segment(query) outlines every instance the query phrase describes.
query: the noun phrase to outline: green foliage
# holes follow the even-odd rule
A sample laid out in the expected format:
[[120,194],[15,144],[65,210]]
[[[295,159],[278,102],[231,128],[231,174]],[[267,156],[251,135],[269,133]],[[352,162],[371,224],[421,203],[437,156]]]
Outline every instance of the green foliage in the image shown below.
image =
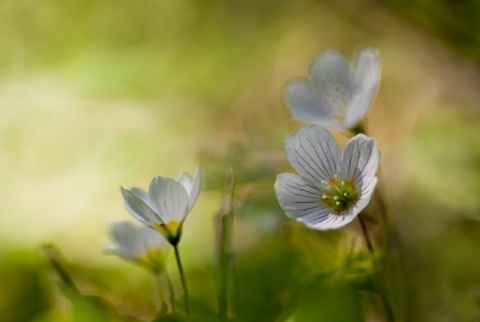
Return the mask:
[[450,0],[412,0],[408,1],[388,0],[387,2],[406,13],[410,17],[418,21],[425,26],[441,39],[446,41],[453,49],[459,52],[463,55],[473,60],[478,64],[480,63],[480,37],[478,36],[480,32],[480,13],[478,0],[464,0],[460,1]]
[[1,320],[7,322],[28,321],[32,321],[40,317],[48,311],[52,307],[51,293],[49,290],[48,282],[45,277],[45,273],[42,269],[40,259],[33,253],[24,250],[20,251],[1,252],[0,257],[0,312]]

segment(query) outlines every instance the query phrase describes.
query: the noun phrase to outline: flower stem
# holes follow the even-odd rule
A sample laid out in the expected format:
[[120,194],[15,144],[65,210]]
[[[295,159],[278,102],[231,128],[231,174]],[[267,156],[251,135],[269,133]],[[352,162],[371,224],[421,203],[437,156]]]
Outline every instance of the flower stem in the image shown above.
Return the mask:
[[230,165],[227,169],[227,181],[222,199],[221,207],[216,218],[217,240],[217,251],[218,277],[218,282],[217,291],[220,320],[225,322],[228,318],[229,304],[229,296],[231,296],[233,269],[234,271],[233,259],[234,255],[232,247],[233,227],[234,222],[233,203],[233,198],[235,182],[233,170]]
[[171,279],[166,269],[164,271],[164,275],[167,282],[167,285],[170,297],[170,301],[172,310],[172,314],[176,312],[175,298],[175,294],[172,283]]
[[381,274],[380,266],[377,260],[374,246],[373,245],[372,240],[367,227],[365,219],[361,212],[357,217],[359,221],[363,234],[367,247],[369,251],[372,256],[372,260],[374,273],[375,282],[382,300],[385,309],[385,313],[387,317],[387,321],[394,322],[394,317],[392,308],[389,300],[386,293],[383,281]]
[[163,311],[163,306],[166,305],[166,302],[163,290],[163,284],[161,278],[161,272],[157,271],[158,272],[154,271],[153,273],[156,281],[158,293],[159,301],[159,306],[158,311],[161,312]]
[[173,246],[177,263],[178,268],[181,279],[182,289],[183,287],[184,302],[185,310],[187,317],[187,319],[190,319],[190,315],[189,300],[188,301],[189,296],[188,289],[182,263],[180,257],[178,246],[178,244],[174,244]]
[[382,172],[379,165],[379,171],[378,171],[380,175],[378,179],[377,185],[375,189],[375,192],[379,209],[380,214],[384,225],[388,226],[388,218],[385,200],[383,195],[382,188],[382,180],[381,176]]
[[48,244],[41,247],[44,253],[49,262],[52,267],[60,277],[63,283],[76,295],[81,295],[77,287],[72,278],[63,264],[61,259],[61,255],[59,250],[52,244]]
[[166,299],[164,289],[166,283],[168,291],[168,300],[170,300],[170,305],[171,313],[176,313],[175,302],[175,296],[172,283],[170,278],[166,269],[157,270],[153,271],[157,283],[158,293],[159,291],[160,311],[165,303],[168,307],[167,301],[167,297]]
[[367,247],[370,253],[374,256],[375,256],[375,250],[366,224],[365,219],[362,213],[361,212],[358,216],[358,218],[363,234]]

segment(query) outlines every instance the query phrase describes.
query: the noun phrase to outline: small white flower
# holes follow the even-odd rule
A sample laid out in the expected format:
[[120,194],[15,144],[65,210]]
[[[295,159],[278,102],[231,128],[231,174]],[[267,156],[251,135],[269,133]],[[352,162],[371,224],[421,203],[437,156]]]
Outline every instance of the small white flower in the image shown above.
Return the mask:
[[357,135],[348,141],[342,153],[338,145],[330,133],[324,128],[313,125],[296,131],[285,139],[285,149],[287,158],[299,175],[287,173],[279,174],[274,186],[278,201],[287,216],[291,217],[313,229],[324,230],[339,228],[349,223],[368,205],[377,181],[375,174],[379,164],[380,156],[374,140],[362,134]]
[[347,58],[341,52],[330,50],[323,53],[312,63],[310,68],[308,78],[294,79],[285,84],[285,99],[294,117],[308,123],[314,124],[337,129],[353,129],[363,120],[372,104],[376,94],[380,78],[380,70],[381,66],[379,53],[376,49],[367,47],[359,49],[355,65],[350,65]]
[[119,221],[112,224],[109,228],[110,238],[114,244],[106,249],[107,253],[117,255],[126,260],[135,262],[152,270],[157,271],[163,269],[165,255],[169,248],[169,243],[160,233],[145,225],[139,227],[128,221]]
[[132,216],[149,226],[161,232],[170,243],[174,245],[180,240],[183,223],[187,215],[193,207],[199,195],[201,183],[201,169],[198,165],[196,171],[194,178],[187,173],[183,173],[178,180],[157,176],[152,179],[147,194],[144,190],[135,187],[127,189],[121,188],[125,208]]

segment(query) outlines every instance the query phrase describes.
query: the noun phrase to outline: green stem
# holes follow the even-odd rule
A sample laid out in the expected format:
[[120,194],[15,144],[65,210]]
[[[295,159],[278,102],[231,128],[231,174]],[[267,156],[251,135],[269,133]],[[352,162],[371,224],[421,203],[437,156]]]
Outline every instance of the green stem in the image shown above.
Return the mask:
[[383,195],[382,188],[383,184],[382,183],[381,173],[382,173],[380,166],[379,167],[379,174],[377,185],[375,189],[375,192],[377,201],[379,208],[380,214],[384,224],[388,227],[388,218],[385,200]]
[[167,285],[169,293],[172,311],[174,313],[176,312],[175,297],[175,295],[172,282],[170,277],[166,269],[162,272],[164,272],[164,275],[167,282]]
[[357,217],[359,221],[367,247],[369,251],[372,256],[372,260],[374,273],[375,281],[385,309],[385,313],[387,317],[387,321],[394,322],[394,317],[392,308],[389,300],[386,294],[385,288],[383,283],[383,279],[382,279],[380,266],[377,260],[374,246],[370,235],[367,227],[365,219],[361,212]]
[[369,251],[375,259],[375,250],[366,224],[365,219],[362,213],[361,212],[358,216],[358,218],[363,234],[367,247]]
[[185,311],[187,316],[187,319],[190,319],[190,315],[189,300],[188,301],[189,295],[187,285],[182,263],[180,257],[178,246],[178,244],[174,244],[173,246],[175,254],[177,264],[179,271],[180,276],[181,278],[181,282],[183,290],[184,300]]
[[60,258],[61,256],[59,250],[51,244],[43,245],[42,249],[50,264],[60,277],[63,283],[76,295],[81,295],[76,285],[66,269],[62,263]]
[[218,274],[218,286],[217,290],[220,321],[226,321],[228,317],[229,305],[229,295],[232,287],[231,283],[233,267],[233,251],[232,247],[233,227],[233,196],[235,183],[233,170],[230,165],[227,169],[227,180],[222,200],[221,207],[216,218],[217,238],[217,252]]
[[161,312],[164,305],[166,305],[166,301],[164,295],[161,278],[161,274],[162,275],[160,271],[155,271],[153,272],[156,282],[158,291],[159,303],[159,312]]

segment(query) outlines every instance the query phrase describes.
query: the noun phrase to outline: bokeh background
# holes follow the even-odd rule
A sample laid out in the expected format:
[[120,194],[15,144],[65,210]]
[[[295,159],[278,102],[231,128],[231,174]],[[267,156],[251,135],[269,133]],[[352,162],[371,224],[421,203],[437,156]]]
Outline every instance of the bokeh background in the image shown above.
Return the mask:
[[[398,321],[480,321],[480,67],[480,8],[477,1],[384,0],[217,1],[1,0],[0,5],[0,293],[1,321],[93,321],[97,318],[73,314],[75,305],[65,296],[40,247],[51,242],[62,251],[69,272],[83,294],[101,297],[122,314],[147,322],[155,315],[156,289],[148,272],[100,251],[109,244],[106,228],[110,221],[130,218],[121,205],[120,185],[146,187],[154,175],[173,177],[184,171],[193,173],[197,163],[203,166],[204,182],[198,203],[187,220],[181,245],[192,296],[206,311],[217,311],[214,222],[225,184],[225,165],[232,165],[236,175],[234,244],[238,291],[230,313],[244,321],[375,321],[383,319],[378,299],[373,290],[367,256],[355,223],[339,231],[322,233],[310,231],[285,217],[275,200],[273,185],[276,174],[292,171],[283,154],[283,137],[304,124],[292,120],[282,102],[282,86],[288,79],[305,75],[309,62],[324,49],[337,48],[351,57],[359,45],[378,47],[382,57],[382,84],[368,118],[368,133],[377,140],[382,153],[381,175],[392,228],[386,238],[377,230],[378,220],[371,214],[369,224],[377,238],[377,246],[383,255],[389,291]],[[178,288],[172,255],[168,264]],[[342,145],[348,140],[344,133],[334,133]]]

